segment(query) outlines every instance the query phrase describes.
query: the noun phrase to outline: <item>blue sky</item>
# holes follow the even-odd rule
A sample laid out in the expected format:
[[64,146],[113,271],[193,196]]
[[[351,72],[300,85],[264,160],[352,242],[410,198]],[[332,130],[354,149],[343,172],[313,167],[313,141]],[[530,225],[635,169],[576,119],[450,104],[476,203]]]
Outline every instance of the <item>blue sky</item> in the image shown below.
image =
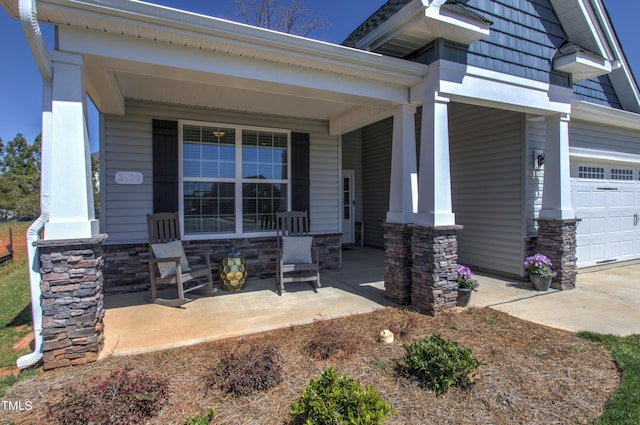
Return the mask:
[[[41,78],[27,45],[18,20],[10,18],[0,7],[0,58],[2,59],[0,79],[0,137],[5,143],[14,138],[17,133],[21,133],[31,143],[40,131],[41,125],[41,112],[42,90]],[[320,15],[325,22],[325,28],[310,34],[314,38],[325,41],[339,43],[354,29],[383,4],[386,0],[303,0],[308,9]],[[636,74],[640,73],[640,44],[637,40],[639,33],[637,27],[637,19],[640,14],[640,0],[604,0],[631,67]],[[176,7],[191,11],[233,20],[234,16],[231,0],[158,0],[153,3]],[[97,150],[96,116],[93,112],[89,117],[90,135],[92,152]],[[43,24],[43,32],[48,48],[53,47],[53,29]]]

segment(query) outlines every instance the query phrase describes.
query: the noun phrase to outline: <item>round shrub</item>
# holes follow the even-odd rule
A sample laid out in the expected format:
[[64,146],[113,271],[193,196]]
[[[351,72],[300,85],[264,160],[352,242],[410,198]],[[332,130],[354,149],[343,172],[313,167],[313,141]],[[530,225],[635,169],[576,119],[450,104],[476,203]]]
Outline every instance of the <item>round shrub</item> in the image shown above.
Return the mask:
[[324,369],[319,378],[315,380],[311,380],[302,392],[300,400],[292,404],[290,411],[293,425],[376,425],[381,423],[393,409],[389,403],[381,400],[378,394],[370,385],[365,388],[358,382],[344,375],[340,376],[334,368],[329,367]]
[[280,355],[276,347],[269,345],[262,348],[251,346],[248,351],[237,349],[233,352],[226,352],[214,371],[214,381],[222,391],[238,396],[249,395],[254,391],[261,391],[273,387],[282,381],[282,367],[280,361]]
[[480,363],[468,347],[460,347],[456,342],[448,340],[435,333],[429,337],[409,345],[403,344],[406,353],[400,362],[402,368],[409,374],[427,386],[434,389],[437,395],[445,394],[453,386],[465,387],[473,383],[475,373]]
[[62,401],[48,408],[48,416],[60,423],[67,425],[76,424],[80,425],[91,424],[135,424],[144,423],[161,410],[168,401],[166,381],[149,376],[144,372],[135,372],[132,367],[126,365],[125,369],[113,370],[107,379],[97,382],[90,388],[76,386],[68,387]]

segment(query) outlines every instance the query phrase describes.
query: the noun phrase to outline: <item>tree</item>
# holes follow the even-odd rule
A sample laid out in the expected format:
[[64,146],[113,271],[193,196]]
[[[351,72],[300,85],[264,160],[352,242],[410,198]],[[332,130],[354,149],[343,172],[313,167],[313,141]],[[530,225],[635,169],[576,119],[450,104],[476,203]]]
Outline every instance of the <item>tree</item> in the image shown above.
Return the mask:
[[307,10],[303,3],[299,0],[291,0],[290,5],[283,5],[277,0],[233,0],[234,5],[237,15],[241,21],[247,24],[291,34],[302,36],[308,36],[313,31],[323,26],[322,20],[320,16]]
[[37,136],[33,144],[29,145],[23,135],[18,133],[15,138],[2,147],[3,156],[0,160],[0,206],[0,218],[6,219],[10,218],[25,219],[36,218],[40,210],[40,155],[41,135]]

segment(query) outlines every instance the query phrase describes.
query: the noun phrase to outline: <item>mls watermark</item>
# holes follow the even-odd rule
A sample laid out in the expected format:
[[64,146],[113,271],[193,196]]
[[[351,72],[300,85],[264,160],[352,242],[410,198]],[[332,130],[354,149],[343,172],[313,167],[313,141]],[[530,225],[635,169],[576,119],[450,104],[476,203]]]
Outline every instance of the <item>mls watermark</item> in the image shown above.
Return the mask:
[[33,404],[30,400],[24,401],[18,401],[0,400],[0,411],[29,411],[33,409]]

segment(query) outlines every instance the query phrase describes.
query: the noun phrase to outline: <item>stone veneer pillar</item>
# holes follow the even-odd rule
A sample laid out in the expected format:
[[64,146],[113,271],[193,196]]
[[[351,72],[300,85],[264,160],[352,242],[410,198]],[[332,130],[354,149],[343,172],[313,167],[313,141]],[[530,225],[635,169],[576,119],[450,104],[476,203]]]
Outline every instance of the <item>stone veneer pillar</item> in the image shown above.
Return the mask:
[[576,264],[576,231],[579,220],[575,219],[564,220],[546,219],[538,219],[538,226],[537,252],[544,254],[550,259],[553,265],[553,270],[557,272],[557,276],[553,279],[551,287],[562,290],[575,288],[577,271]]
[[43,345],[42,345],[44,368],[46,370],[95,361],[104,344],[103,327],[104,306],[103,302],[102,251],[101,243],[107,235],[99,235],[88,239],[66,240],[40,240],[33,243],[39,250],[40,258],[41,288],[42,294],[41,305],[43,313],[42,322]]
[[384,228],[385,250],[385,266],[384,273],[385,291],[386,297],[396,303],[403,305],[411,304],[411,284],[412,280],[411,263],[411,239],[412,229],[410,225],[402,224],[384,223]]
[[411,244],[412,266],[411,303],[419,312],[433,315],[437,313],[456,306],[457,292],[457,231],[463,228],[459,225],[431,227],[414,225],[412,229],[412,239]]

